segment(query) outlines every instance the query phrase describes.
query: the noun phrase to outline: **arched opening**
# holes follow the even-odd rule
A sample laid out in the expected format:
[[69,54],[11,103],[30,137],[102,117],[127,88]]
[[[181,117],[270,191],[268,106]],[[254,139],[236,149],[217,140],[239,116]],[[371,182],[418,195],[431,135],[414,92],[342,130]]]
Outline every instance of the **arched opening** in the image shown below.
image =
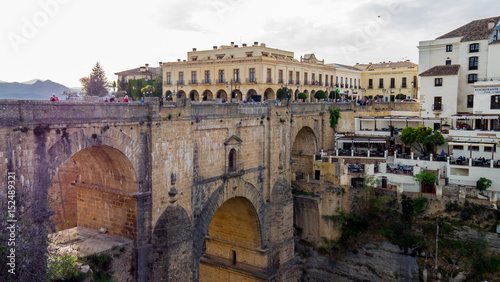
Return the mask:
[[242,281],[249,276],[254,276],[265,273],[268,266],[268,258],[262,247],[261,229],[258,215],[252,203],[247,199],[243,197],[236,197],[228,200],[221,205],[215,213],[210,223],[207,236],[205,238],[203,252],[200,262],[199,281],[215,281],[220,279],[220,277],[230,277],[232,281]]
[[234,89],[232,95],[232,99],[235,99],[239,101],[243,100],[243,93],[238,89]]
[[298,94],[300,93],[298,89],[296,89],[294,95],[294,99],[293,97],[294,101],[298,101]]
[[252,100],[256,102],[260,102],[261,100],[261,95],[258,95],[256,91],[257,90],[251,89],[247,91],[247,96],[246,100],[249,102],[253,101]]
[[177,99],[179,100],[186,99],[186,93],[182,90],[180,90],[177,94]]
[[202,99],[204,101],[209,101],[213,100],[213,95],[211,91],[210,90],[206,90],[203,92]]
[[296,175],[297,179],[302,179],[306,174],[312,176],[313,170],[313,157],[317,151],[317,139],[315,134],[313,130],[309,127],[303,127],[297,134],[293,143],[292,150],[292,157],[291,172]]
[[264,93],[264,100],[275,100],[276,98],[274,91],[270,88],[267,88]]
[[217,99],[221,99],[223,101],[227,101],[227,93],[223,90],[222,89],[218,91],[217,94]]
[[191,101],[195,101],[198,102],[199,100],[199,95],[197,91],[196,90],[192,90],[190,93],[190,97]]
[[228,172],[232,172],[236,171],[236,151],[235,149],[231,149],[229,153],[228,160]]
[[310,94],[309,101],[315,101],[316,99],[315,100],[314,96],[316,92],[317,91],[312,90]]
[[309,93],[308,90],[304,90],[303,93],[305,93],[307,96],[307,100],[306,98],[304,102],[309,102],[311,98]]
[[[94,241],[100,233],[107,233],[133,240],[137,237],[137,198],[133,196],[138,192],[138,183],[135,171],[129,159],[120,151],[109,146],[96,145],[77,152],[61,165],[53,179],[48,195],[50,207],[54,213],[51,218],[53,224],[52,229],[58,234],[52,237],[58,242],[51,242],[62,244],[67,241],[79,241],[78,245],[73,247],[72,252],[84,253],[101,252],[113,246],[109,245],[85,241],[92,236]],[[129,239],[122,242],[131,242]]]
[[167,101],[171,101],[173,99],[172,94],[173,93],[169,90],[168,89],[165,93],[165,100]]

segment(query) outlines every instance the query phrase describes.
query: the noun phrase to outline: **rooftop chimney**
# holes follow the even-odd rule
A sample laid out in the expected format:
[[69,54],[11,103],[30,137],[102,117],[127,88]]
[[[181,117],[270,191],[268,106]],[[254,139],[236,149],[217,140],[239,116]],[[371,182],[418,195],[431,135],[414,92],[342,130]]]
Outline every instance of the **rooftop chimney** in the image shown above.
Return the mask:
[[258,42],[254,42],[254,46],[257,46],[258,44]]
[[234,44],[234,42],[231,42],[231,46],[235,45]]
[[488,29],[493,29],[495,26],[495,21],[492,19],[490,19],[488,23]]
[[177,62],[180,62],[181,60],[182,59],[177,59]]
[[234,45],[235,48],[238,48],[238,45]]
[[217,46],[213,46],[213,50],[217,50],[219,48]]
[[247,43],[243,43],[242,45],[243,47],[247,47]]
[[145,64],[145,67],[146,71],[149,71],[149,64]]
[[196,48],[192,48],[192,51],[196,51],[197,49]]
[[265,43],[261,43],[261,47],[266,47],[266,44]]

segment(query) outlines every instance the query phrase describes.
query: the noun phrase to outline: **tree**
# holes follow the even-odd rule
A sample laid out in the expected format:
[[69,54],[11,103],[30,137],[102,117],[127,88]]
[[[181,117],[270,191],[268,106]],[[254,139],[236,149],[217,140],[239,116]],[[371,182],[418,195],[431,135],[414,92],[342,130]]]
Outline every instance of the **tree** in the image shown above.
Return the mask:
[[96,62],[89,77],[84,77],[80,79],[82,85],[85,90],[84,91],[85,95],[96,96],[102,97],[107,95],[108,91],[106,87],[108,86],[108,82],[104,71],[101,66],[99,62]]
[[416,181],[422,184],[435,184],[437,180],[437,176],[432,172],[422,170],[417,174],[415,176],[415,181]]
[[318,90],[315,94],[314,98],[317,99],[326,99],[327,97],[327,96],[325,92],[326,91],[320,90]]
[[402,100],[406,98],[406,96],[404,94],[400,93],[401,94],[397,94],[395,98],[398,99]]
[[302,92],[298,94],[298,99],[301,100],[306,100],[307,98],[307,94]]
[[405,144],[413,147],[421,153],[426,154],[435,152],[435,147],[438,145],[443,145],[445,142],[441,132],[437,131],[433,133],[431,128],[421,127],[421,126],[416,128],[408,127],[402,130],[400,138]]
[[492,182],[493,181],[484,177],[481,177],[477,182],[477,186],[476,186],[479,191],[482,192],[486,190],[490,187],[491,187]]
[[332,99],[336,99],[334,100],[340,99],[340,94],[336,91],[330,91],[330,93],[329,98]]
[[68,99],[72,97],[78,97],[78,95],[76,91],[66,90],[64,90],[62,94],[63,95],[68,97]]
[[282,99],[283,95],[283,93],[284,91],[288,93],[287,97],[288,99],[291,98],[291,89],[285,88],[281,88],[277,90],[277,97],[278,99]]
[[113,81],[112,85],[113,91],[114,94],[116,91],[115,92],[117,85],[116,81]]
[[427,193],[434,193],[434,185],[437,181],[437,177],[435,173],[429,171],[425,171],[421,170],[416,176],[415,174],[415,181],[419,182],[422,186],[422,192]]

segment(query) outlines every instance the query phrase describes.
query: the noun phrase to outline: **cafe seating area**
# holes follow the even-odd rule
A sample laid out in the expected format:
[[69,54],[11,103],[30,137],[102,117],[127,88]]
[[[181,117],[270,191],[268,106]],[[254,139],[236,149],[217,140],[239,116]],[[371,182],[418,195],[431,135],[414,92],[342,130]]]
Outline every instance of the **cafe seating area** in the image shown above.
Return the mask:
[[396,164],[392,165],[388,164],[387,167],[387,172],[390,173],[403,174],[407,174],[412,175],[414,166],[410,165]]

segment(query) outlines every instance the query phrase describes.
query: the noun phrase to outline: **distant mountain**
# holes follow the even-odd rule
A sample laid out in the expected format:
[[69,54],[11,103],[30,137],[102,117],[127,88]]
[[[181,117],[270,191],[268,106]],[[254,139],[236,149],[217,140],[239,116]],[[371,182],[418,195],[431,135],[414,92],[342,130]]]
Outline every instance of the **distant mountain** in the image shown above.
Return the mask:
[[55,82],[48,80],[43,81],[39,80],[33,80],[22,83],[16,82],[0,82],[0,99],[19,99],[42,100],[48,100],[51,96],[53,92],[61,99],[65,99],[62,95],[63,91],[72,89],[65,86]]

